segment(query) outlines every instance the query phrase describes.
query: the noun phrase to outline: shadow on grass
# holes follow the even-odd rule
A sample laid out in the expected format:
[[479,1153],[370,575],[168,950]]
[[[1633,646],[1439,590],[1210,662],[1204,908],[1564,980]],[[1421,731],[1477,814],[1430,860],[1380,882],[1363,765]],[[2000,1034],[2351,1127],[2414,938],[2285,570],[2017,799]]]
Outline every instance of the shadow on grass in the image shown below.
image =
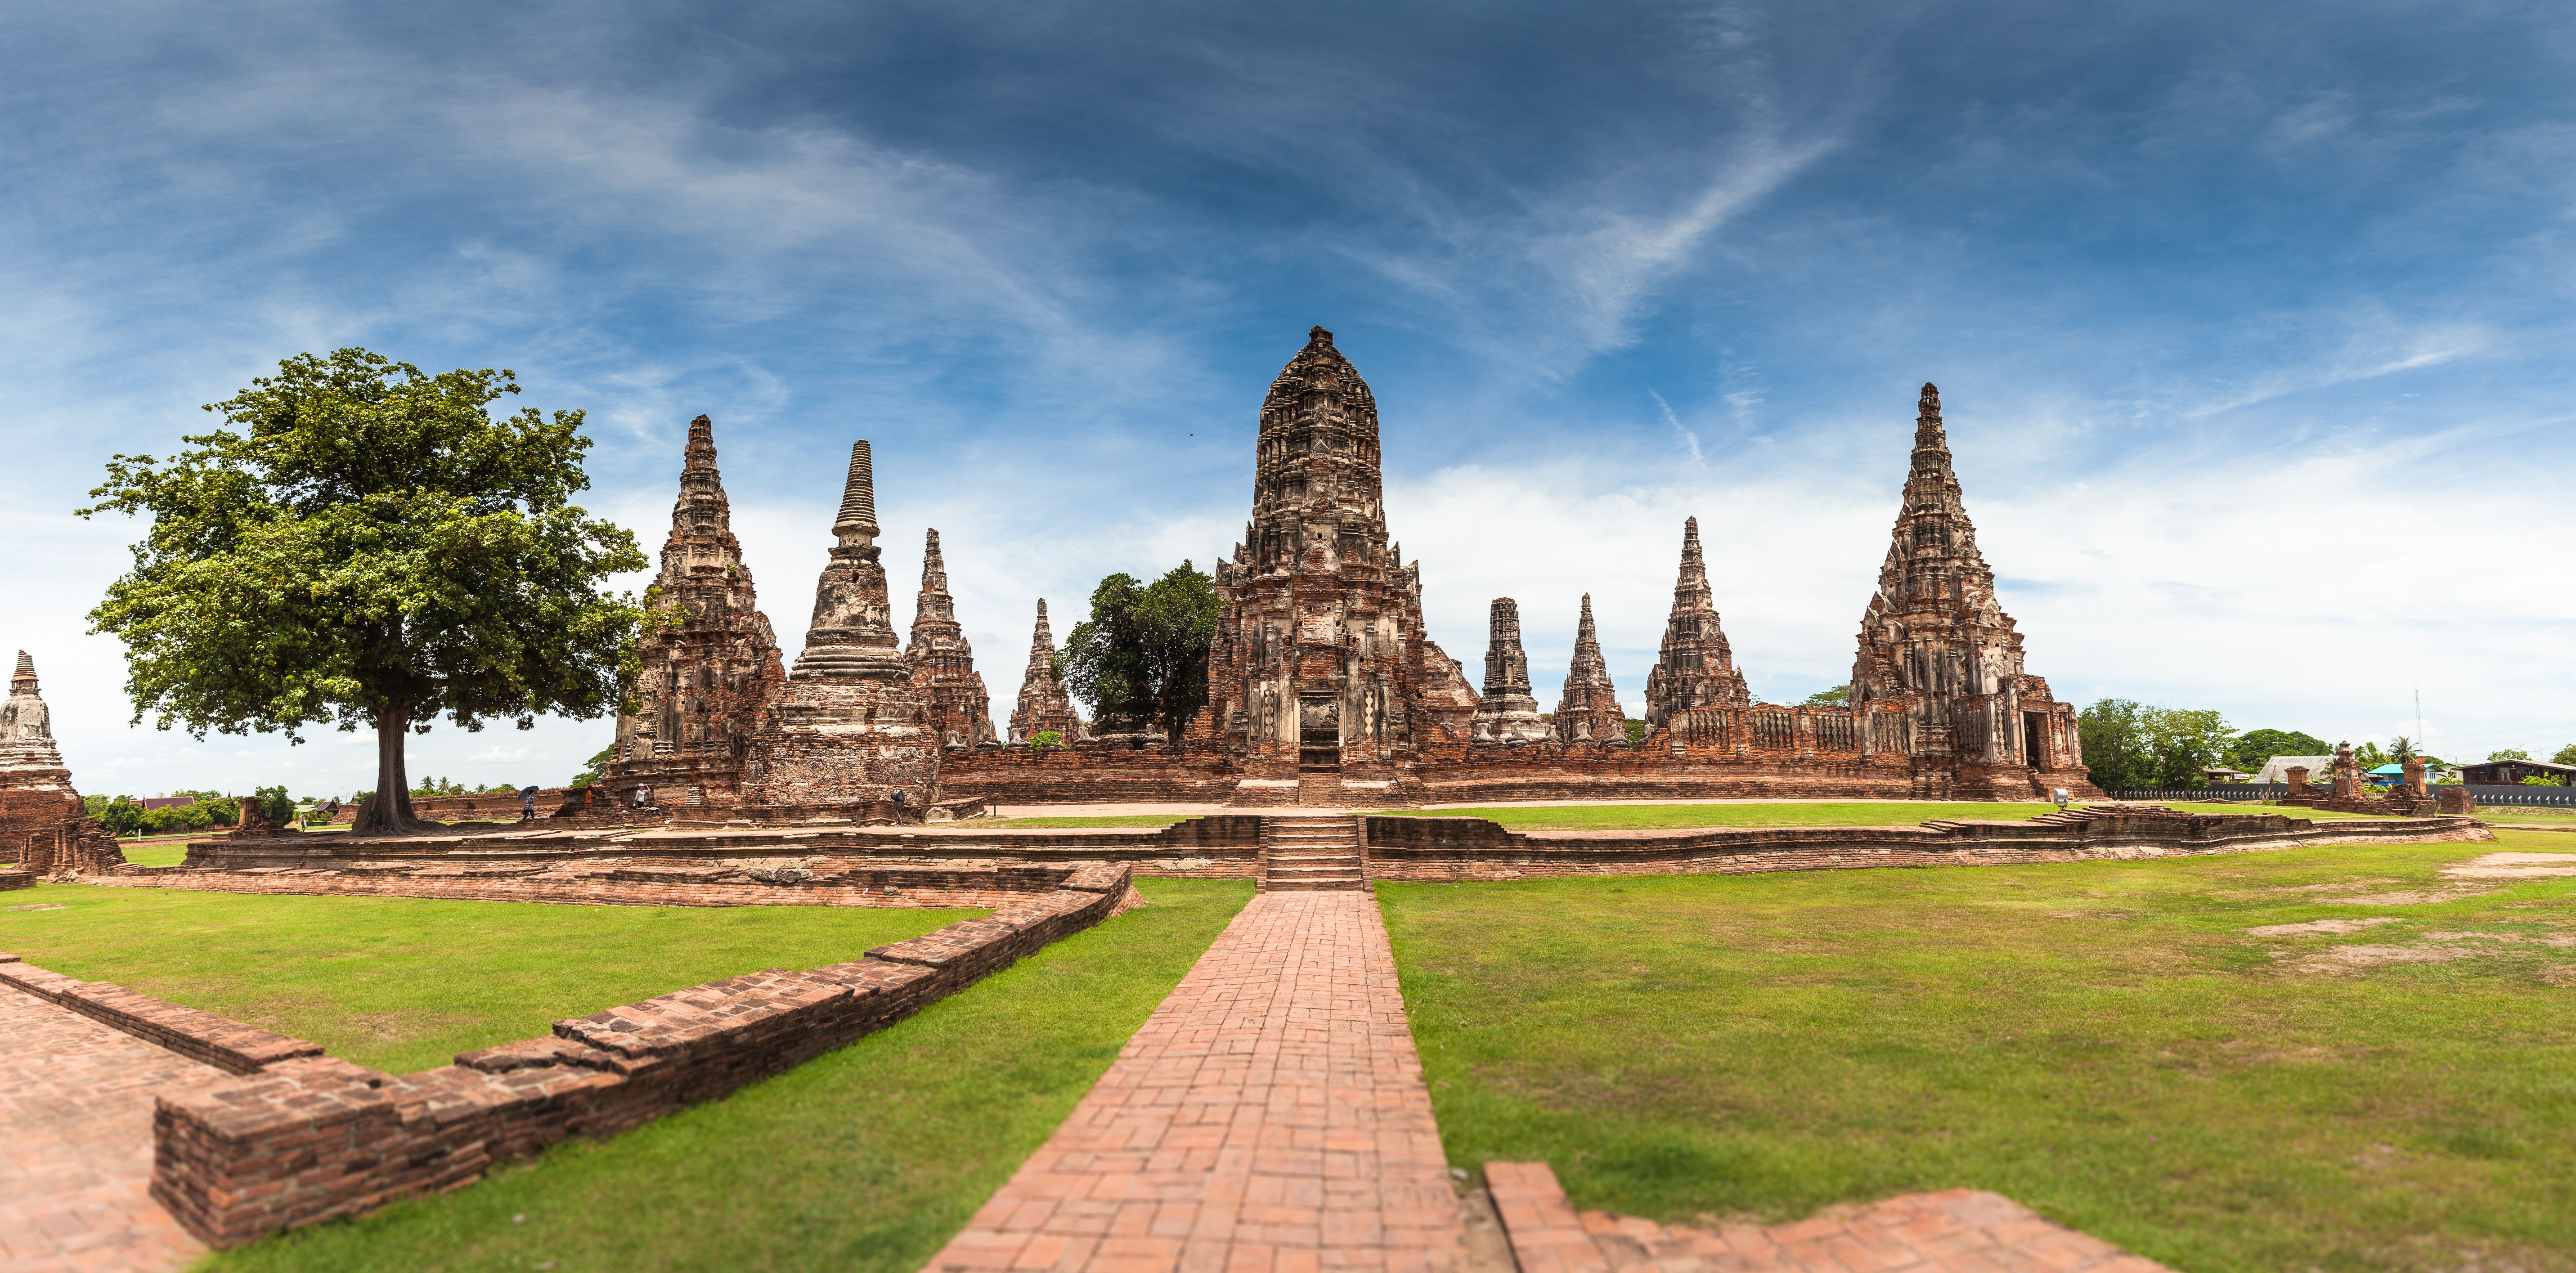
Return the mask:
[[1248,882],[1139,880],[1150,905],[1069,938],[898,1025],[721,1099],[603,1141],[571,1141],[454,1194],[398,1204],[369,1218],[326,1224],[219,1255],[200,1267],[217,1270],[676,1270],[819,1269],[914,1273],[1055,1128],[1252,892]]

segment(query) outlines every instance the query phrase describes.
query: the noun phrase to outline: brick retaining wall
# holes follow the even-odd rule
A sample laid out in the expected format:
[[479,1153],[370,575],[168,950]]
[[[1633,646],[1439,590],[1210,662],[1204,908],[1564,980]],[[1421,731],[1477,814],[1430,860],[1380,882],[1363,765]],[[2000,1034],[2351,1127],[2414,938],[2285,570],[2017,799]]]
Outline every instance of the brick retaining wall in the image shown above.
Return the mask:
[[2493,833],[2473,818],[2311,820],[2276,814],[2194,814],[2155,807],[2113,806],[2061,812],[2026,821],[1939,820],[1912,827],[1732,828],[1683,831],[1511,831],[1485,819],[1382,816],[1365,818],[1368,874],[1375,879],[1457,881],[1589,875],[1724,873],[2137,859],[2354,842],[2395,843],[2493,839]]
[[452,1065],[406,1075],[388,1075],[320,1054],[319,1047],[101,983],[76,981],[0,955],[0,979],[243,1077],[236,1081],[161,1096],[156,1103],[153,1195],[195,1235],[218,1247],[467,1183],[494,1164],[572,1136],[612,1134],[802,1062],[887,1025],[1121,909],[1131,893],[1126,869],[1090,865],[1067,871],[1050,892],[1017,894],[993,914],[870,951],[860,960],[795,973],[776,969],[735,977],[555,1024],[553,1035],[460,1054]]

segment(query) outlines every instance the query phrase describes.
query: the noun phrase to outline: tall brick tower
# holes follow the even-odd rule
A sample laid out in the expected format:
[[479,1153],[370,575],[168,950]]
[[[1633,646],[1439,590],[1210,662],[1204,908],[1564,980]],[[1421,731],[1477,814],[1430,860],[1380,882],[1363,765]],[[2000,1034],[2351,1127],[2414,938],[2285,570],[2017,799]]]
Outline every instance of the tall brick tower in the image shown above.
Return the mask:
[[50,729],[50,711],[41,696],[32,657],[21,650],[5,702],[0,702],[0,861],[48,879],[73,871],[102,870],[125,862],[116,838],[97,821],[88,817]]
[[891,626],[887,580],[879,558],[870,447],[864,439],[854,444],[842,506],[832,529],[836,541],[817,583],[815,607],[803,649],[793,665],[765,745],[747,777],[746,793],[771,808],[850,805],[881,801],[900,788],[913,808],[926,807],[935,796],[939,742]]
[[1677,715],[1697,706],[1742,707],[1750,703],[1749,687],[1733,663],[1708,581],[1696,517],[1686,519],[1684,542],[1673,601],[1656,666],[1650,672],[1645,691],[1647,726],[1650,732],[1664,727]]
[[1907,704],[1919,792],[1982,798],[2027,799],[2060,785],[2083,795],[2095,794],[2081,760],[2074,705],[2054,702],[2044,680],[2024,672],[2022,636],[1997,602],[1993,576],[1976,543],[1946,440],[1937,388],[1928,382],[1921,390],[1911,466],[1876,591],[1861,622],[1850,697],[1854,705],[1892,699]]
[[1581,604],[1577,638],[1560,702],[1554,713],[1553,732],[1563,742],[1596,742],[1626,745],[1626,714],[1619,702],[1599,644],[1589,594],[1584,594]]
[[1042,732],[1055,731],[1067,745],[1076,740],[1080,722],[1068,694],[1055,675],[1053,665],[1055,653],[1045,599],[1038,599],[1028,663],[1009,723],[1009,740],[1014,744],[1026,744]]
[[728,807],[737,804],[746,748],[761,729],[769,703],[786,678],[770,621],[758,608],[753,581],[730,523],[709,417],[701,415],[691,422],[671,525],[653,587],[660,605],[677,608],[677,625],[654,631],[641,642],[642,673],[635,693],[636,712],[619,716],[611,758],[596,786],[620,806],[643,804]]
[[1549,726],[1542,721],[1531,689],[1516,600],[1508,597],[1493,599],[1489,611],[1489,645],[1485,661],[1484,683],[1473,725],[1475,741],[1507,743],[1548,738]]
[[926,531],[922,581],[905,656],[936,733],[945,746],[971,746],[993,741],[989,699],[983,680],[974,668],[972,649],[956,619],[936,528]]
[[[1221,611],[1210,661],[1210,718],[1247,775],[1239,800],[1270,801],[1262,789],[1299,785],[1300,775],[1338,775],[1355,783],[1352,800],[1385,800],[1401,766],[1427,744],[1465,740],[1476,701],[1457,667],[1422,631],[1419,574],[1388,541],[1383,510],[1377,411],[1369,387],[1318,326],[1272,384],[1260,410],[1253,510],[1244,541],[1214,571]],[[1310,798],[1330,784],[1304,782]]]

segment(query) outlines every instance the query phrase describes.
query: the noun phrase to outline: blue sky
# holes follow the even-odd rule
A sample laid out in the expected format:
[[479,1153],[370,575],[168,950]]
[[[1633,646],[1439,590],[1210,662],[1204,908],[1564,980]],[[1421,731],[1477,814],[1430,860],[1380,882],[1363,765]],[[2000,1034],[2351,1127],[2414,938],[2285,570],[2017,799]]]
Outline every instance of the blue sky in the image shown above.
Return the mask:
[[[135,528],[69,517],[114,451],[167,452],[200,412],[288,354],[358,343],[419,365],[513,367],[532,405],[590,412],[594,507],[660,547],[688,418],[712,414],[750,566],[793,653],[851,437],[873,439],[899,620],[908,621],[923,525],[938,526],[979,667],[1006,712],[1039,595],[1069,624],[1101,574],[1209,562],[1240,534],[1259,396],[1311,324],[1327,325],[1378,393],[1393,533],[1423,566],[1432,634],[1478,674],[1489,598],[1518,597],[1539,697],[1551,706],[1587,590],[1623,697],[1637,698],[1667,607],[1683,516],[1701,517],[1725,628],[1757,694],[1791,700],[1844,678],[1903,476],[1916,386],[1940,383],[1969,507],[2037,672],[2079,703],[2112,694],[2356,740],[2426,729],[2444,755],[2576,741],[2568,571],[2576,405],[2576,26],[2551,4],[2035,4],[849,5],[142,6],[14,5],[0,20],[0,409],[10,421],[4,643],[35,653],[75,779],[88,791],[366,785],[363,739],[192,738],[126,723],[120,646],[84,629]],[[606,739],[606,722],[546,722],[533,730],[418,738],[413,771],[487,782],[559,782]]]

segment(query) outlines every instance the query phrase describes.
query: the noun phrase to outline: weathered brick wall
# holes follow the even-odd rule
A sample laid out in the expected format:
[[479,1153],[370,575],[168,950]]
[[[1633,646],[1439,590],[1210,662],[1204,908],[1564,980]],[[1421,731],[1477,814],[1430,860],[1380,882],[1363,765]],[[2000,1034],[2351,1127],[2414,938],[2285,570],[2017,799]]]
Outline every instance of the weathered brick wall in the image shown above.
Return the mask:
[[989,747],[951,753],[941,762],[940,787],[942,800],[979,796],[1001,805],[1096,802],[1224,803],[1232,796],[1239,776],[1222,753],[1202,748],[1175,752],[1088,742],[1040,753],[1026,746]]
[[0,956],[0,977],[242,1075],[241,1080],[163,1096],[156,1102],[153,1195],[196,1236],[218,1247],[467,1183],[494,1164],[572,1136],[614,1133],[784,1069],[872,1032],[1120,909],[1130,893],[1124,869],[1091,866],[1069,873],[1060,887],[916,939],[871,950],[860,960],[799,972],[768,969],[555,1024],[553,1035],[461,1054],[451,1066],[394,1076],[321,1055],[310,1045],[97,983],[78,983]]
[[1588,875],[1729,873],[2150,858],[2339,843],[2492,840],[2492,831],[2468,818],[2315,821],[2283,815],[2193,814],[2151,808],[2071,811],[2025,822],[1935,821],[1918,827],[1754,828],[1678,831],[1514,832],[1480,818],[1366,817],[1367,873],[1377,879],[1457,881]]

